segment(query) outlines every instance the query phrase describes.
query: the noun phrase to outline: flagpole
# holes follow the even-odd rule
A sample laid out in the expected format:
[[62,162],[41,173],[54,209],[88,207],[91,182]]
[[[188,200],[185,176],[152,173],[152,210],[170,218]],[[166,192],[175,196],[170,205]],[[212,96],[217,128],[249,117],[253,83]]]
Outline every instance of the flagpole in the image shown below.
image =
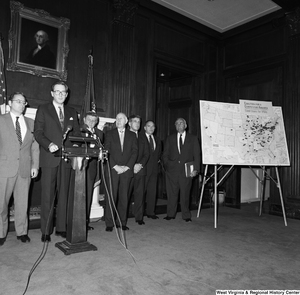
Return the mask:
[[93,50],[91,49],[89,54],[88,57],[88,69],[87,78],[86,89],[84,98],[80,114],[80,123],[82,124],[86,113],[91,111],[95,113],[96,113],[96,107],[95,92],[94,87],[93,66],[93,56],[92,54]]
[[4,39],[2,35],[2,33],[0,33],[0,98],[1,114],[7,113],[8,111],[7,107],[6,88],[5,69],[5,62],[4,55],[2,47],[2,42]]

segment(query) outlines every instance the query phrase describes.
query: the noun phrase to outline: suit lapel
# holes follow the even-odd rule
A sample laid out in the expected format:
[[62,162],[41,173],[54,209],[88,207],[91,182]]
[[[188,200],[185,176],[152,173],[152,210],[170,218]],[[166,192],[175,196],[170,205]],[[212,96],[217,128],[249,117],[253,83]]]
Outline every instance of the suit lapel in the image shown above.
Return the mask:
[[15,141],[19,144],[18,138],[17,137],[15,128],[13,122],[12,118],[10,114],[10,113],[6,114],[5,113],[5,117],[7,125],[8,130],[10,134],[12,134],[13,137]]
[[55,108],[53,104],[54,103],[49,103],[49,112],[52,118],[55,118],[55,120],[60,129],[61,129],[61,127],[59,119]]
[[[113,137],[114,141],[118,146],[119,150],[122,152],[120,139],[118,130],[117,128],[113,129],[116,131],[114,132],[113,133]],[[123,151],[124,149],[125,143],[125,139],[126,135],[124,133],[124,142]]]
[[24,116],[24,118],[27,129],[23,142],[23,144],[27,142],[28,141],[30,141],[30,137],[32,137],[29,135],[33,134],[33,130],[31,130],[31,126],[28,119]]

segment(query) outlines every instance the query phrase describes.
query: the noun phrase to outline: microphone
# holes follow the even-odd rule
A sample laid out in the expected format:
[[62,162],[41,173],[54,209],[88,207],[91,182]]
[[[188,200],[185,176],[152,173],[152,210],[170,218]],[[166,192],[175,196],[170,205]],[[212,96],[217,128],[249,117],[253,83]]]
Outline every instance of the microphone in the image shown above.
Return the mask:
[[89,130],[86,128],[80,128],[80,131],[84,133],[88,133],[92,135],[94,134]]
[[73,128],[71,125],[68,125],[66,130],[64,134],[64,135],[68,135],[66,134],[71,131]]
[[65,140],[67,135],[73,128],[71,125],[68,125],[66,130],[64,134],[63,135],[63,140]]

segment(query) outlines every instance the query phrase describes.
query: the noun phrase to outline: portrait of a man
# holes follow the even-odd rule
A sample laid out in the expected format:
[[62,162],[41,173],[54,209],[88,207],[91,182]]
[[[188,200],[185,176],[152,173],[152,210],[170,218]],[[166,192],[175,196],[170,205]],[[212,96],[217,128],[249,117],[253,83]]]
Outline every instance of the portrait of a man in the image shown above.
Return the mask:
[[26,19],[22,19],[22,29],[20,49],[20,62],[36,66],[49,68],[52,69],[56,69],[57,42],[57,38],[58,34],[57,29]]
[[25,62],[30,64],[49,68],[55,68],[56,66],[56,59],[54,54],[51,50],[49,45],[47,43],[49,39],[48,35],[45,31],[41,30],[40,30],[36,32],[35,36],[36,46],[31,50],[26,59]]
[[68,31],[70,27],[70,20],[66,18],[62,17],[51,16],[47,11],[25,7],[20,2],[10,1],[11,15],[11,24],[9,36],[9,56],[7,64],[7,70],[27,73],[41,77],[49,77],[65,81],[67,80],[67,72],[66,67],[69,50],[69,46],[67,40]]

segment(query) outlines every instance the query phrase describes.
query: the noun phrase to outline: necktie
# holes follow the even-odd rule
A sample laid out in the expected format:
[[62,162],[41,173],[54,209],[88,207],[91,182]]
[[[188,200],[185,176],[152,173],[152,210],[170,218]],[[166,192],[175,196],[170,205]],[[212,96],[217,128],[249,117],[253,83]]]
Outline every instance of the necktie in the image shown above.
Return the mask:
[[124,137],[124,129],[123,131],[119,131],[120,133],[120,138],[121,148],[123,152]]
[[16,132],[18,139],[18,140],[21,146],[22,142],[21,130],[19,122],[19,117],[16,117]]
[[181,154],[183,143],[182,138],[182,134],[180,134],[179,143],[179,148]]
[[59,105],[58,109],[59,107],[59,119],[62,130],[64,129],[64,116],[62,110],[62,109]]
[[152,136],[153,135],[149,135],[149,140],[150,146],[152,151],[154,151],[154,142]]

